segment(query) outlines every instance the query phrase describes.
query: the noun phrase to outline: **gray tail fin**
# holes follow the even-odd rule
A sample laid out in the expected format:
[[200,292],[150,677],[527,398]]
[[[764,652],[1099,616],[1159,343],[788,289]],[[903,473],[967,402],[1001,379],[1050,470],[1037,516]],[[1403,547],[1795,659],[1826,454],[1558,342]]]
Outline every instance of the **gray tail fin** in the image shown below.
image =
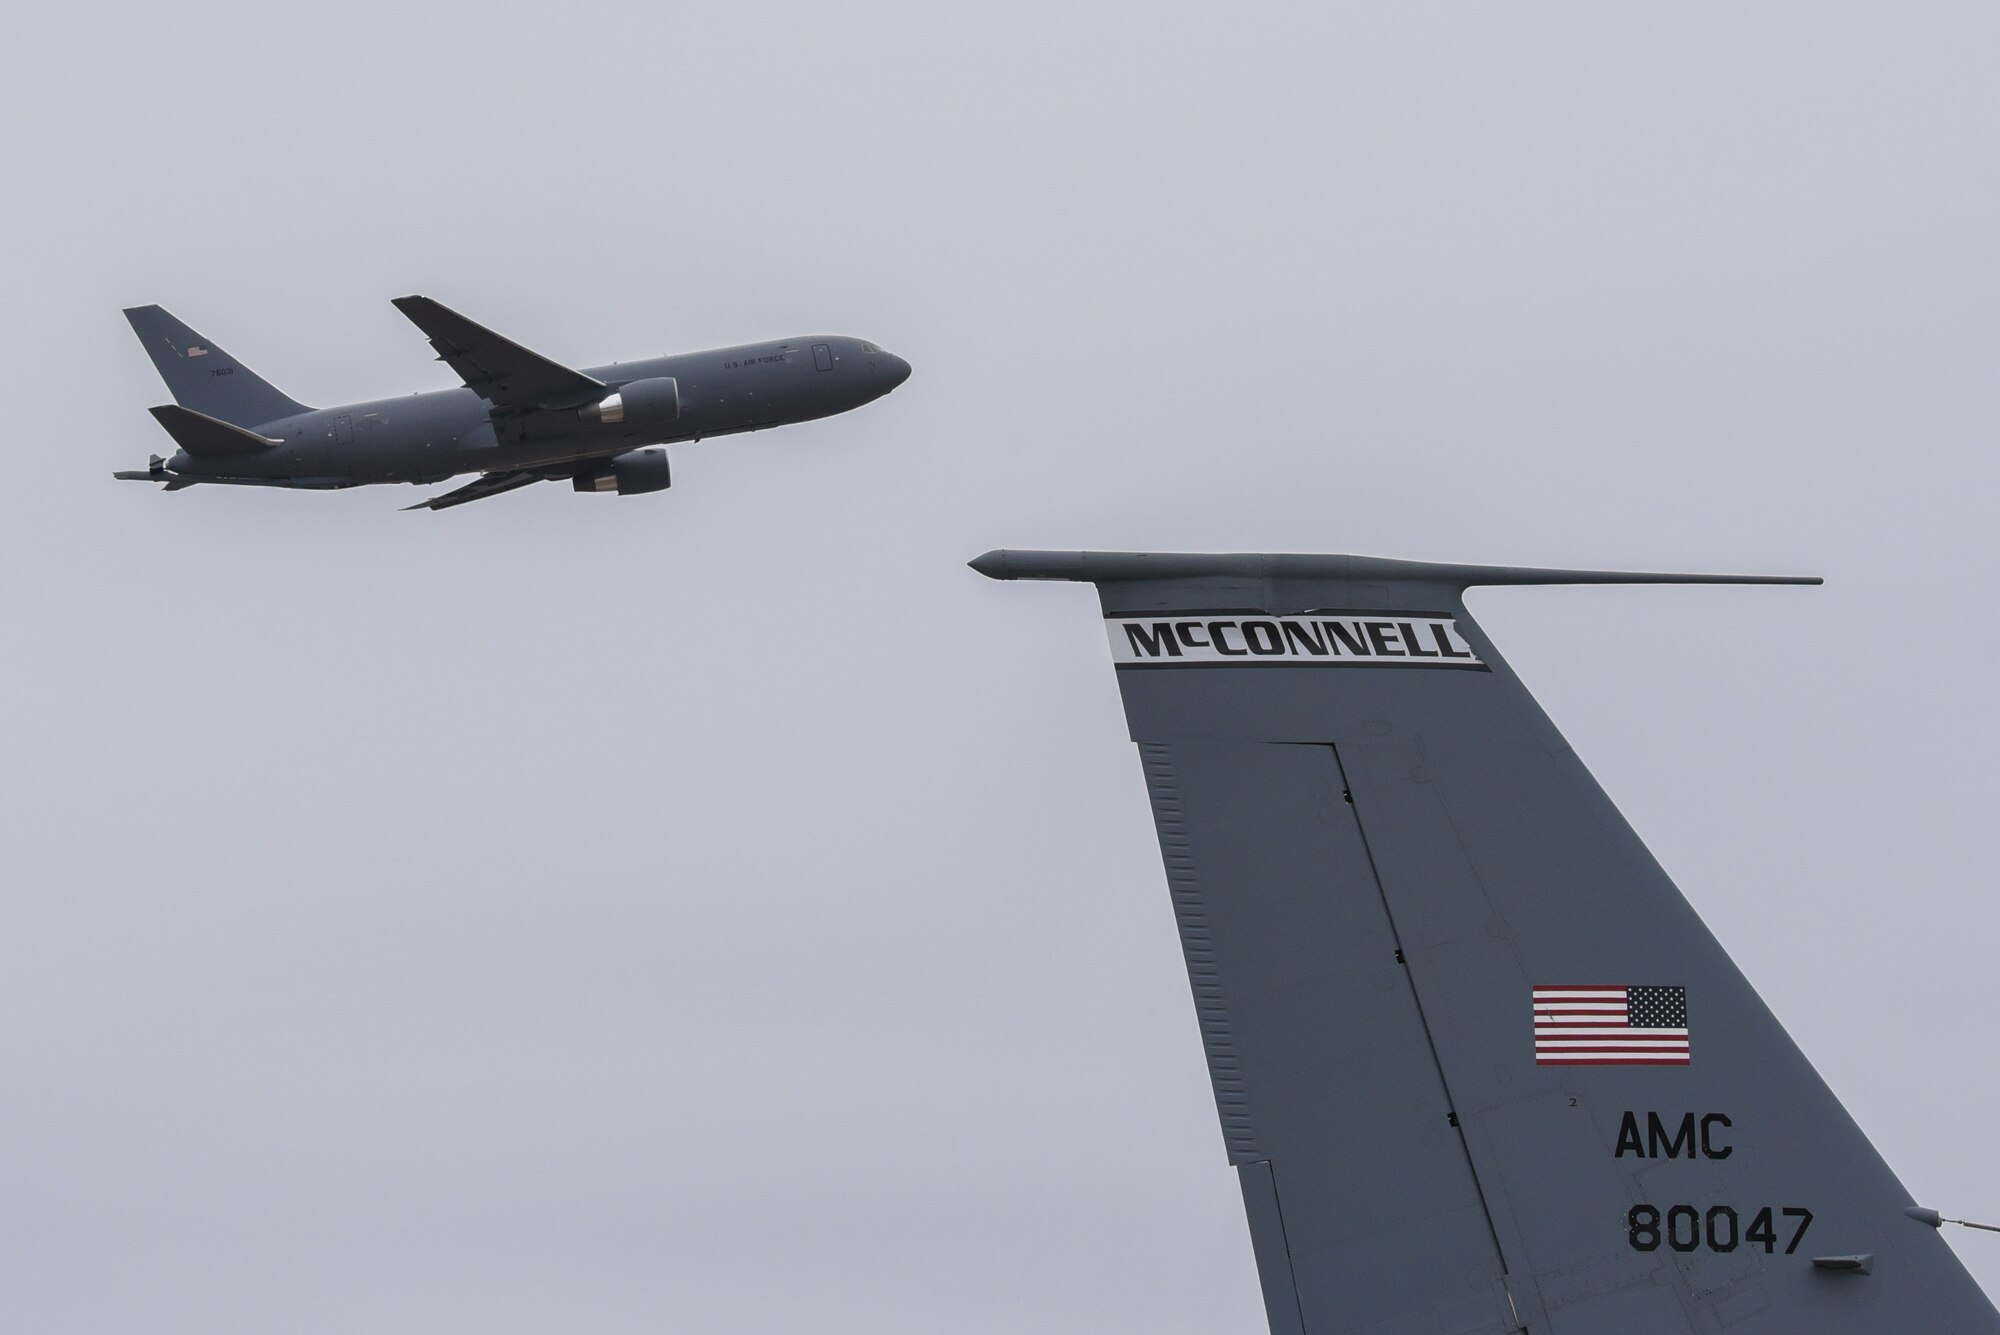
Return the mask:
[[1871,1335],[1882,1330],[2000,1332],[2000,1318],[1903,1187],[1463,607],[1466,587],[1489,584],[1645,582],[1696,578],[1429,565],[1348,557],[993,552],[973,564],[990,576],[1096,583],[1130,728],[1145,773],[1229,1159],[1239,1173],[1272,1332],[1533,1332],[1537,1335],[1662,1335],[1725,1329],[1761,1335]]
[[223,348],[193,330],[157,305],[126,309],[124,313],[176,401],[184,407],[235,426],[252,427],[310,411],[230,356]]

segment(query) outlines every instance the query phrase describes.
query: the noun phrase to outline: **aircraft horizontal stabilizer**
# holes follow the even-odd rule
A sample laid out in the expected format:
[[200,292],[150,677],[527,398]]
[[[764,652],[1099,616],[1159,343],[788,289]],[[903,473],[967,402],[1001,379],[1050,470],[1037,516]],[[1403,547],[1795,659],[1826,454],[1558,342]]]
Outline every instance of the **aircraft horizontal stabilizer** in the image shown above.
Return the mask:
[[181,448],[191,455],[218,457],[256,454],[279,445],[283,442],[178,405],[162,405],[149,410]]
[[1204,578],[1250,580],[1364,581],[1383,577],[1406,581],[1419,578],[1458,588],[1515,585],[1691,584],[1820,585],[1820,577],[1633,572],[1433,563],[1344,555],[1290,555],[1219,553],[1074,552],[996,549],[969,561],[970,568],[992,579],[1094,582]]
[[162,456],[155,454],[149,457],[149,467],[145,470],[116,470],[113,475],[117,480],[134,480],[158,482],[167,482],[171,476],[165,471],[165,461]]

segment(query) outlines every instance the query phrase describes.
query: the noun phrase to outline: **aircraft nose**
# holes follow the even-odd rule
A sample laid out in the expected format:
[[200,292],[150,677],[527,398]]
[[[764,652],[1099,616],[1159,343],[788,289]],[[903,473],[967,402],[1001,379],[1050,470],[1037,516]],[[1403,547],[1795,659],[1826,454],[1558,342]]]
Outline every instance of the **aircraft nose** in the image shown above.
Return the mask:
[[889,389],[894,389],[906,381],[911,375],[912,367],[906,360],[893,354],[885,354],[883,359],[886,366]]

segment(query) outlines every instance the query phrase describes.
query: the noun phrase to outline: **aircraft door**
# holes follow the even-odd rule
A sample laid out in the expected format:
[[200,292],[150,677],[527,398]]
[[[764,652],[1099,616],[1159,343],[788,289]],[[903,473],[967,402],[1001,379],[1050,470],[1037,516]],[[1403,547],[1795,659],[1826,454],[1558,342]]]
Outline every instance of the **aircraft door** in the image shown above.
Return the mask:
[[351,416],[344,414],[336,417],[334,434],[336,444],[340,446],[351,446],[354,441],[354,434]]
[[813,344],[812,349],[816,370],[822,372],[831,371],[833,363],[830,346],[826,344]]

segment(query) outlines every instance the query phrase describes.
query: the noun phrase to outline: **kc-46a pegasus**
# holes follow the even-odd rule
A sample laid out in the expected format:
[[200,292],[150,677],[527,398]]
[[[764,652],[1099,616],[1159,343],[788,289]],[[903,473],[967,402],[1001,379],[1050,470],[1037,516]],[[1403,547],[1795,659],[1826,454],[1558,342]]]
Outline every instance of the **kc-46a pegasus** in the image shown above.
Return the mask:
[[552,361],[421,295],[393,302],[422,332],[465,387],[321,409],[301,405],[157,305],[124,312],[177,402],[150,410],[179,448],[169,459],[154,455],[147,470],[119,471],[116,478],[161,482],[171,491],[200,483],[330,489],[374,483],[433,484],[468,472],[475,480],[407,508],[442,509],[546,480],[569,480],[577,491],[643,495],[670,486],[668,444],[807,421],[855,409],[888,393],[910,376],[910,364],[870,342],[850,337],[815,336],[578,369]]

